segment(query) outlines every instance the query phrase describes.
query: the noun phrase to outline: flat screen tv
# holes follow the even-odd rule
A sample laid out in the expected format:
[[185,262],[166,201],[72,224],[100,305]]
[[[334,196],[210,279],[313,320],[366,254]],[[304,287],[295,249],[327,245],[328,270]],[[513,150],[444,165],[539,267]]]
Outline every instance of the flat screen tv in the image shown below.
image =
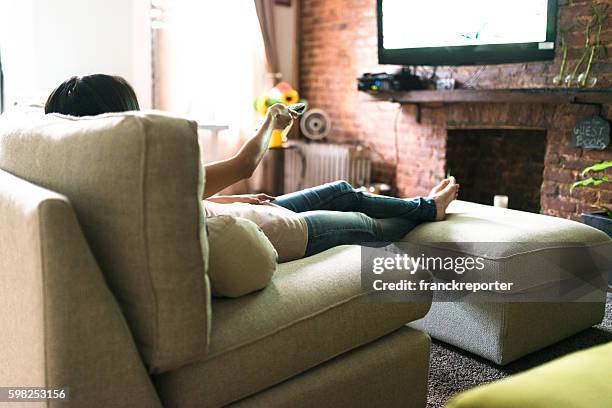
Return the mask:
[[378,37],[378,51],[379,63],[384,64],[437,66],[442,65],[466,65],[511,63],[553,59],[555,51],[557,0],[377,0]]

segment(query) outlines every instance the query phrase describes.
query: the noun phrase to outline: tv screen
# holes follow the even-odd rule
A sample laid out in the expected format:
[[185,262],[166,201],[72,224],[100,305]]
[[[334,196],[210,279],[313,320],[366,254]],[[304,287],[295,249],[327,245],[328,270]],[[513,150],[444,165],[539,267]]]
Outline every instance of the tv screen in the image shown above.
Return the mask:
[[463,65],[509,63],[553,59],[555,50],[557,0],[378,0],[378,54],[380,64],[417,65]]

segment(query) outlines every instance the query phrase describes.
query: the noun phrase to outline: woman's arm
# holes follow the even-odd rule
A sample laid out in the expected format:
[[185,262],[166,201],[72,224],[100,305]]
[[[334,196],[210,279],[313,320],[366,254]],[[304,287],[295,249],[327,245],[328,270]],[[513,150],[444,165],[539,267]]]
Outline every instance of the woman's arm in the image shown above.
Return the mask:
[[217,195],[210,197],[206,198],[207,201],[226,204],[227,203],[238,203],[261,204],[266,204],[276,199],[276,197],[268,195],[264,193],[257,194],[253,194],[231,195]]
[[227,187],[239,181],[251,176],[261,161],[268,148],[272,131],[276,129],[283,129],[292,123],[293,118],[285,106],[281,104],[275,104],[269,108],[268,112],[262,125],[251,138],[247,140],[236,154],[229,159],[213,162],[205,165],[205,187],[203,198],[207,198],[212,196]]

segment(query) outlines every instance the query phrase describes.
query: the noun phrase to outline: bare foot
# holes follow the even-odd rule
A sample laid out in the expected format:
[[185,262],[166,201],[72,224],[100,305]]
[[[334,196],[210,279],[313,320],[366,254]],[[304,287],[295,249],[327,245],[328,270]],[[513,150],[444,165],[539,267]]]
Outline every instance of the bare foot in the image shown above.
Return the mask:
[[437,193],[447,186],[450,181],[447,177],[446,179],[443,179],[440,183],[433,187],[428,196],[428,197],[432,197]]
[[446,215],[446,210],[449,205],[457,196],[459,189],[459,185],[456,181],[454,177],[451,176],[449,179],[442,181],[446,181],[444,187],[440,188],[439,187],[441,183],[433,189],[428,197],[433,198],[436,205],[437,214],[435,220],[440,221],[444,219]]

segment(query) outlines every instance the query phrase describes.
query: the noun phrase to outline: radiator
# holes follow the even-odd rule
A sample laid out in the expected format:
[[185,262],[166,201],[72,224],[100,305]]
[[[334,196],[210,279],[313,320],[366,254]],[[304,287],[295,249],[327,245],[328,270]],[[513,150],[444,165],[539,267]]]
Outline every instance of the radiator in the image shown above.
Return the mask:
[[370,185],[372,165],[369,150],[361,146],[338,144],[296,142],[292,144],[292,148],[287,151],[284,164],[284,192],[287,193],[337,180],[345,180],[357,187]]

